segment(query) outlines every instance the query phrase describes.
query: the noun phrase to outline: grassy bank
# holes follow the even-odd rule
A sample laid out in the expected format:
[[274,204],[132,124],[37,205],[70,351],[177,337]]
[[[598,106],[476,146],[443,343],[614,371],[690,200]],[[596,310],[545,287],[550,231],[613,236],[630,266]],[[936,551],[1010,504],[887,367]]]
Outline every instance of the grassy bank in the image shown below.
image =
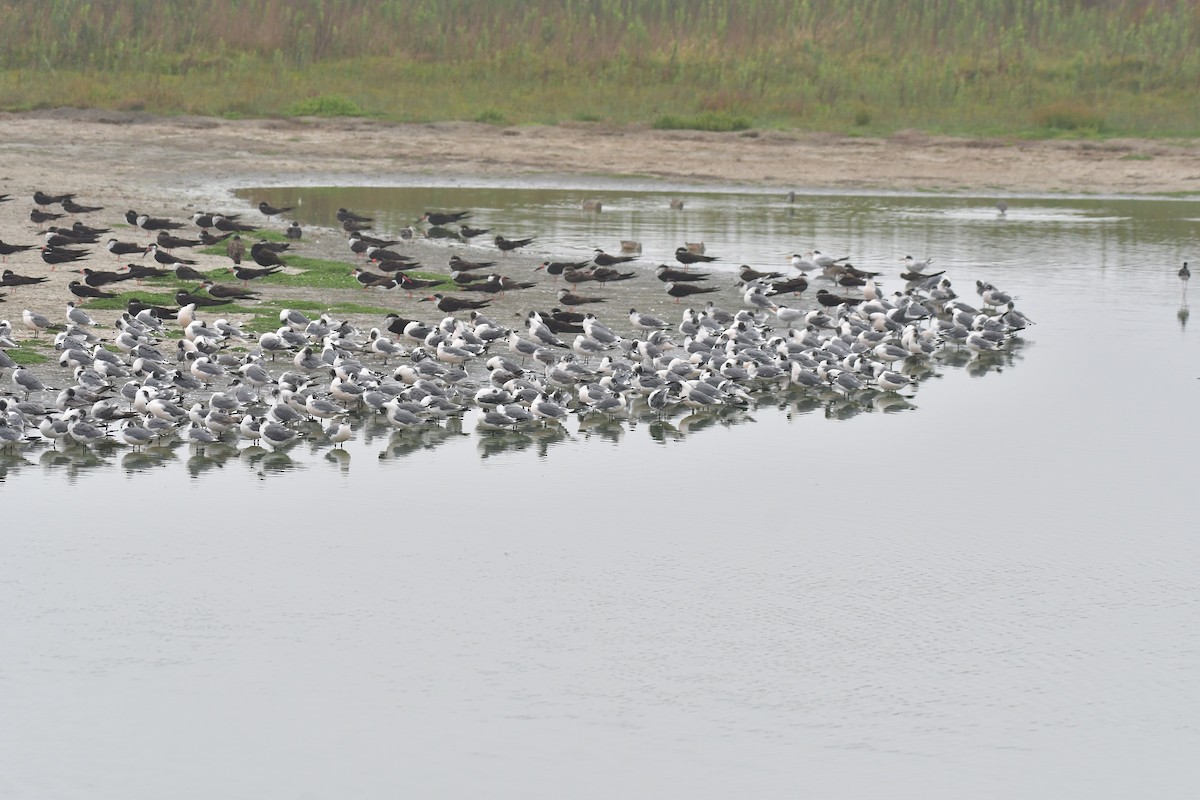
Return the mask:
[[9,111],[66,105],[225,116],[364,115],[403,121],[462,119],[505,124],[601,121],[734,130],[752,126],[880,132],[909,127],[967,134],[1192,136],[1200,130],[1200,11],[1194,2],[1147,0],[1053,2],[1049,0],[864,0],[851,4],[822,0],[748,0],[739,4],[701,0],[490,0],[290,0],[171,0],[49,0],[0,6],[0,106]]

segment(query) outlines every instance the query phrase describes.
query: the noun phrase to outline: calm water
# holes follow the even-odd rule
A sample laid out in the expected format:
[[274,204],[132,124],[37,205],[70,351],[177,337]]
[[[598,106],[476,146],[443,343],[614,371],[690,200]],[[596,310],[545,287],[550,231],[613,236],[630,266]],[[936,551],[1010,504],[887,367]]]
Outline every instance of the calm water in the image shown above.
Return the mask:
[[[115,450],[90,466],[40,452],[3,461],[7,526],[0,540],[0,796],[7,798],[688,797],[1191,797],[1200,778],[1199,552],[1193,508],[1200,356],[1175,273],[1197,244],[1198,203],[1115,199],[1011,199],[1007,219],[998,219],[990,199],[806,195],[790,206],[774,193],[692,192],[682,213],[665,208],[678,192],[600,182],[586,191],[546,188],[269,189],[244,195],[277,203],[303,198],[301,222],[328,222],[339,205],[374,214],[398,229],[428,208],[467,208],[506,236],[530,235],[566,254],[640,238],[649,261],[666,260],[678,242],[702,240],[730,263],[782,264],[785,254],[815,247],[894,274],[900,255],[933,256],[965,294],[981,278],[1012,292],[1036,323],[1016,357],[996,370],[953,365],[925,382],[903,414],[792,402],[731,418],[566,429],[566,434],[494,439],[475,434],[472,423],[422,438],[363,435],[341,454],[303,444],[286,454],[175,451],[156,465]],[[599,216],[578,210],[592,196],[605,203]]]

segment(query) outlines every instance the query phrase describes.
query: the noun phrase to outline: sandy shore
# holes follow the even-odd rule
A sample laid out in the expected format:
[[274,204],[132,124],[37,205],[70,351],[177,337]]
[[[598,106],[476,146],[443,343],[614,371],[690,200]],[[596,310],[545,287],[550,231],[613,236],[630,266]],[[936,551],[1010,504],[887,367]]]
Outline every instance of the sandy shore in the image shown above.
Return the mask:
[[230,185],[267,178],[300,182],[324,176],[366,176],[377,182],[414,172],[501,177],[528,173],[637,175],[682,181],[737,183],[798,189],[813,188],[968,191],[1004,193],[1200,193],[1200,144],[1137,140],[1028,142],[934,137],[909,132],[878,139],[768,131],[723,134],[610,127],[598,124],[504,128],[472,123],[392,124],[363,120],[224,120],[191,117],[161,118],[121,112],[60,110],[0,116],[1,190],[27,195],[33,187],[67,187],[82,194],[177,205],[206,184]]
[[[33,190],[78,192],[81,203],[105,205],[88,223],[119,223],[126,207],[183,220],[195,209],[244,210],[227,190],[244,185],[365,182],[384,184],[419,175],[506,177],[537,175],[637,175],[679,182],[730,183],[786,189],[870,189],[908,191],[962,191],[1001,197],[1045,193],[1200,193],[1200,149],[1196,142],[1172,143],[1135,140],[1096,142],[1007,142],[900,134],[884,139],[767,131],[732,134],[660,131],[589,124],[507,129],[472,123],[397,125],[365,120],[222,120],[190,117],[162,118],[119,112],[57,110],[24,114],[0,114],[0,192],[15,199],[0,205],[0,239],[21,244],[36,241],[39,227],[28,220]],[[61,270],[50,272],[34,252],[10,257],[6,266],[20,273],[51,276],[47,284],[9,289],[0,316],[17,322],[26,306],[59,320],[67,299],[66,283],[77,275]],[[302,252],[308,256],[349,259],[340,231],[306,237]],[[371,298],[347,289],[345,300],[374,303],[428,318],[436,312],[396,293]],[[553,305],[556,285],[548,283],[513,300],[524,308]],[[414,243],[415,253],[432,269],[445,271],[445,245]],[[649,279],[630,299],[650,311],[666,300]],[[525,280],[538,255],[507,260],[506,269]],[[102,252],[91,259],[93,268],[113,269],[118,262]],[[202,270],[227,267],[224,258],[200,256]],[[304,291],[269,286],[272,297]]]

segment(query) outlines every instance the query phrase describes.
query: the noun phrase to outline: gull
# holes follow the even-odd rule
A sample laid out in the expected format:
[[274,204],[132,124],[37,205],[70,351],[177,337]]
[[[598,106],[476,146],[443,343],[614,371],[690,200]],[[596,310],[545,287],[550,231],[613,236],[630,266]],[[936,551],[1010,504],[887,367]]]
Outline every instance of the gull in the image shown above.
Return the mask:
[[28,370],[22,367],[18,367],[12,371],[11,380],[18,389],[23,390],[27,401],[32,393],[37,392],[47,391],[48,389],[38,377]]
[[22,321],[25,326],[34,332],[35,337],[39,336],[41,331],[55,327],[48,318],[41,314],[25,308],[22,312]]
[[92,327],[96,326],[96,322],[82,309],[76,306],[74,302],[67,302],[66,319],[70,324],[86,327]]
[[634,328],[641,330],[655,330],[670,328],[670,324],[652,315],[639,312],[635,308],[631,308],[629,314],[630,321]]
[[331,443],[339,447],[343,443],[353,438],[354,433],[351,425],[344,421],[331,420],[326,425],[324,429],[325,434]]

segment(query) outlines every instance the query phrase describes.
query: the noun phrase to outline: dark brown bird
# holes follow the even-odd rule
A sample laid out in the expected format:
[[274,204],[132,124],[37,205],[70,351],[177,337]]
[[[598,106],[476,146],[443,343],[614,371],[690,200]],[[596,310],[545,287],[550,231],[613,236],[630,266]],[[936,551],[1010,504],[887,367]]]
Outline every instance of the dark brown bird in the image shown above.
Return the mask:
[[607,302],[607,298],[592,296],[584,296],[575,294],[565,287],[559,290],[558,297],[558,301],[564,305],[573,306],[598,303]]
[[470,261],[463,259],[457,255],[452,255],[449,259],[449,266],[452,270],[459,271],[466,271],[489,268],[496,266],[497,262],[487,261]]
[[177,264],[175,268],[174,272],[177,279],[182,281],[195,282],[206,280],[207,276],[203,273],[185,264]]
[[576,284],[594,281],[595,277],[594,273],[590,270],[582,269],[565,269],[562,273],[563,280],[572,284]]
[[241,264],[245,253],[245,246],[239,235],[234,234],[226,243],[226,254],[233,262],[235,266]]

